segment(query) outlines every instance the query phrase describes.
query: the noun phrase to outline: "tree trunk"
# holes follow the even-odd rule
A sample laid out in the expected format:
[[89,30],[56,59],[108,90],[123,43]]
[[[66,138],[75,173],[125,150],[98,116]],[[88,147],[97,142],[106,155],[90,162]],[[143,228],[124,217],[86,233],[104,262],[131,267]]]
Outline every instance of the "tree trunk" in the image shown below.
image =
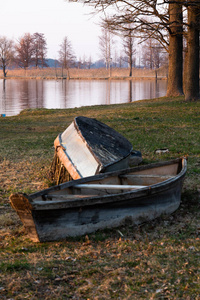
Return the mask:
[[132,55],[130,58],[130,62],[129,73],[129,77],[132,77],[132,69],[133,65],[132,62]]
[[167,92],[166,96],[170,97],[171,96],[178,96],[183,94],[183,82],[182,78],[183,72],[183,49],[182,14],[182,5],[177,3],[173,3],[169,4],[169,19],[170,23],[169,28],[169,58],[168,79]]
[[199,10],[197,6],[191,6],[189,7],[188,8],[188,27],[187,44],[187,48],[186,65],[184,79],[185,77],[185,99],[186,101],[190,101],[199,99],[199,26],[198,28],[199,22]]
[[6,66],[4,64],[3,66],[3,70],[4,78],[5,78],[7,74],[6,70]]

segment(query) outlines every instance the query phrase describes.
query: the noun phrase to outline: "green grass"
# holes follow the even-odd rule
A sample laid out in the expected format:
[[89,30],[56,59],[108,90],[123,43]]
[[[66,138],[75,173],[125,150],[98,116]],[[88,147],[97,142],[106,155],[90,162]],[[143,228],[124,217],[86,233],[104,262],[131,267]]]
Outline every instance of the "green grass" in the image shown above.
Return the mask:
[[[0,135],[1,139],[0,156],[0,299],[139,299],[200,299],[200,261],[199,257],[200,239],[200,102],[185,103],[182,97],[169,99],[165,98],[143,101],[127,104],[89,107],[61,110],[36,109],[23,111],[19,116],[0,118]],[[18,217],[9,205],[8,198],[11,192],[20,191],[29,193],[48,187],[47,174],[54,154],[53,143],[57,135],[61,132],[71,123],[75,116],[81,115],[95,118],[112,127],[129,139],[134,149],[142,151],[143,163],[147,163],[179,157],[184,155],[188,157],[188,169],[183,189],[181,207],[170,216],[163,216],[151,222],[135,227],[128,224],[112,230],[106,229],[86,236],[74,238],[54,243],[47,243],[35,244],[29,240]],[[162,155],[155,154],[155,150],[160,148],[168,148],[169,152]]]
[[12,263],[10,262],[6,262],[8,263],[2,262],[0,265],[0,271],[3,272],[16,272],[25,270],[29,270],[30,268],[30,264],[26,261],[17,260]]

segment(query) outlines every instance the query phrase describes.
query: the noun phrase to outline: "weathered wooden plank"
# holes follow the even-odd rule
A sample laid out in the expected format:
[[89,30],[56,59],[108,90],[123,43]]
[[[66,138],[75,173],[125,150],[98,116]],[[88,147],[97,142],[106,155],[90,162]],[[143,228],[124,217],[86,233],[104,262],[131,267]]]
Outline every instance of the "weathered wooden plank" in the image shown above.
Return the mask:
[[89,197],[95,196],[97,195],[77,195],[79,194],[74,195],[56,194],[58,195],[54,194],[46,194],[48,195],[43,195],[43,199],[47,199],[49,200],[53,199],[66,200],[81,199]]
[[175,176],[165,175],[164,175],[146,174],[129,174],[125,175],[122,175],[118,177],[121,179],[121,184],[128,185],[145,185],[147,186],[160,183],[161,182],[172,178]]
[[120,178],[155,178],[166,179],[164,180],[171,178],[175,177],[174,176],[168,175],[154,175],[156,174],[152,175],[154,174],[147,175],[149,174],[144,175],[146,174],[129,174],[125,175],[119,175]]

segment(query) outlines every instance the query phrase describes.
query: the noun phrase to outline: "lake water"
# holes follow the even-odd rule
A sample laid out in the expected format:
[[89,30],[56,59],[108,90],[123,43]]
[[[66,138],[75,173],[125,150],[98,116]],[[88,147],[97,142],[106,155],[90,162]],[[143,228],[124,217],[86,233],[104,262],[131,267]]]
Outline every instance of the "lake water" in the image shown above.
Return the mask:
[[0,80],[0,115],[12,116],[18,114],[23,110],[29,108],[71,108],[85,106],[114,104],[125,103],[146,99],[150,99],[164,96],[166,92],[167,84],[166,80],[141,80],[137,81],[119,80],[50,80],[16,80],[11,79],[7,80]]

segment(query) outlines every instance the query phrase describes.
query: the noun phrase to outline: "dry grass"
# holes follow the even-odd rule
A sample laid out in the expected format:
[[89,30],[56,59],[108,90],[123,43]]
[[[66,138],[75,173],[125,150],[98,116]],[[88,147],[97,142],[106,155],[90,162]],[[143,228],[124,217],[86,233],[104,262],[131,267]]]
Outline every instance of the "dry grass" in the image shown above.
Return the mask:
[[[61,68],[53,68],[35,69],[33,68],[28,70],[20,69],[9,70],[8,73],[7,78],[29,78],[44,79],[61,78],[82,79],[105,79],[109,78],[118,79],[130,79],[129,74],[129,69],[119,68],[113,68],[110,70],[106,70],[105,68],[99,69],[70,69],[68,74],[67,70],[63,70],[63,72]],[[156,77],[156,71],[158,78],[162,78],[166,79],[167,73],[167,68],[162,68],[158,70],[140,69],[133,69],[133,74],[131,79],[137,78],[147,78],[151,79]],[[1,69],[0,71],[0,77],[4,77]]]
[[[172,99],[159,99],[128,104],[107,106],[91,107],[63,110],[48,110],[44,109],[23,111],[19,116],[0,118],[0,134],[1,138],[0,157],[0,299],[73,299],[77,300],[88,299],[92,300],[113,299],[180,299],[195,300],[200,299],[200,157],[199,149],[200,145],[200,123],[199,119],[200,111],[200,103],[184,103],[182,98]],[[29,240],[18,217],[10,207],[8,199],[11,192],[18,191],[30,193],[48,187],[47,175],[54,153],[52,146],[57,134],[65,129],[78,114],[96,118],[114,128],[128,138],[137,150],[141,150],[145,163],[173,158],[184,155],[189,155],[188,170],[183,190],[181,206],[172,216],[164,216],[147,224],[143,224],[137,227],[127,224],[117,229],[100,231],[90,235],[53,243],[34,243]],[[154,150],[159,147],[168,147],[170,152],[164,155],[156,155]]]

